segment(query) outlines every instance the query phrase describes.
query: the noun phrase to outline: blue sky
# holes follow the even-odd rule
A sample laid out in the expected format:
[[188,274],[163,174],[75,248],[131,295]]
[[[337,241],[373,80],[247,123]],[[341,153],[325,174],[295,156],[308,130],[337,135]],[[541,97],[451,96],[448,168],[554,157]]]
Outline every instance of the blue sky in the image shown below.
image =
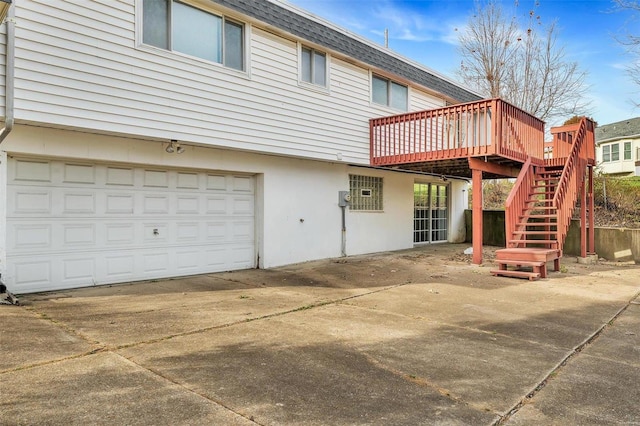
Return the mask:
[[[565,47],[567,60],[578,62],[581,68],[589,73],[588,80],[591,105],[590,113],[600,125],[640,116],[640,108],[634,104],[640,103],[640,87],[633,84],[625,72],[625,66],[632,60],[615,38],[628,33],[640,35],[640,20],[629,11],[615,11],[613,0],[538,0],[539,6],[535,7],[534,0],[520,0],[516,8],[514,0],[503,0],[504,8],[520,17],[526,16],[534,8],[545,25],[555,20],[559,28],[559,44]],[[379,44],[384,44],[384,29],[389,28],[389,47],[395,51],[443,74],[455,79],[461,59],[457,51],[457,29],[462,29],[472,14],[475,3],[471,0],[288,0],[294,4]]]

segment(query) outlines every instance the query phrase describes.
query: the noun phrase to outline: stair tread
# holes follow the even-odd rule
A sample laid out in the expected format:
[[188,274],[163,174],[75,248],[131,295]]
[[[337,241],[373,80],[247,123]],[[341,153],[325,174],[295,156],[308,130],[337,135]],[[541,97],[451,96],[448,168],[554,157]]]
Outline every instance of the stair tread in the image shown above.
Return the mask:
[[542,261],[519,260],[518,260],[496,260],[496,262],[500,264],[511,265],[532,266],[536,266],[536,267],[545,265],[546,262]]
[[509,240],[508,242],[512,244],[557,244],[559,240],[545,240],[539,239],[541,240],[534,240],[521,239],[517,240]]
[[527,278],[530,280],[536,280],[540,278],[540,273],[520,271],[508,270],[491,270],[490,273],[496,276],[507,276],[512,277]]
[[533,235],[547,235],[556,234],[558,230],[536,230],[534,231],[514,231],[514,234]]

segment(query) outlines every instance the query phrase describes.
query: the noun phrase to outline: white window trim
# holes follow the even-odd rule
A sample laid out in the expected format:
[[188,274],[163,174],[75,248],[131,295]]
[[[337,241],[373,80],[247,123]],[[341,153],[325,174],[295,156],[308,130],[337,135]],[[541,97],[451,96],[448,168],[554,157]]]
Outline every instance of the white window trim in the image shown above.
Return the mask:
[[[330,53],[324,50],[316,48],[310,45],[297,42],[297,82],[299,87],[318,92],[328,94],[330,93],[331,80],[330,71],[331,57]],[[322,86],[314,83],[307,82],[302,80],[302,48],[305,47],[325,54],[325,71],[326,85]]]
[[235,22],[242,24],[244,28],[243,34],[244,50],[244,70],[239,70],[225,66],[223,63],[218,63],[179,52],[165,49],[143,43],[143,0],[135,0],[135,49],[141,51],[165,58],[172,61],[179,61],[186,64],[196,66],[205,67],[211,70],[225,72],[225,73],[250,80],[251,78],[251,41],[252,25],[239,17],[210,8],[205,8],[201,4],[186,0],[178,0],[184,3],[209,13],[226,17]]
[[[373,70],[369,70],[369,100],[370,106],[383,109],[397,113],[406,113],[411,111],[411,101],[412,93],[410,85],[400,81],[383,73],[375,72]],[[407,87],[407,109],[403,110],[395,108],[389,105],[385,105],[377,103],[373,101],[373,77],[376,76],[386,79],[391,82]]]

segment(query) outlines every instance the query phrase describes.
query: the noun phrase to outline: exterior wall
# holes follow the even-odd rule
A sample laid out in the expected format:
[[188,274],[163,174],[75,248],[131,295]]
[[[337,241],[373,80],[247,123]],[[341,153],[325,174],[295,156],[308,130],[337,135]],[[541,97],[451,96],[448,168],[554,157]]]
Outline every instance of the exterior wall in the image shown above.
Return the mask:
[[[356,212],[347,210],[347,255],[413,248],[413,184],[417,179],[439,181],[432,177],[351,166],[343,163],[314,161],[186,145],[184,154],[167,154],[162,143],[55,129],[18,125],[1,146],[11,156],[39,156],[113,163],[153,165],[159,167],[187,168],[251,173],[257,175],[256,232],[257,248],[261,267],[270,267],[323,258],[338,257],[341,251],[341,212],[338,206],[338,191],[349,189],[349,173],[381,177],[383,181],[384,212]],[[467,184],[465,181],[451,181],[451,242],[464,240],[463,210]],[[0,253],[4,253],[5,238],[0,240]],[[5,173],[5,161],[0,172]],[[4,185],[0,193],[7,194]]]
[[[296,41],[247,24],[244,29],[248,36],[247,72],[240,72],[199,59],[138,44],[140,28],[136,28],[136,20],[140,21],[141,3],[134,0],[68,1],[29,0],[16,3],[16,89],[15,114],[17,122],[162,140],[175,139],[203,145],[332,161],[338,159],[359,164],[369,164],[369,119],[399,112],[370,103],[370,71],[330,55],[329,90],[315,90],[298,83],[298,45]],[[410,107],[415,110],[443,106],[445,101],[410,87]],[[230,15],[240,20],[244,17]]]
[[[598,143],[596,147],[596,161],[602,173],[608,174],[631,175],[635,175],[640,176],[636,171],[636,162],[640,160],[639,156],[640,144],[640,139],[630,139],[620,139],[615,141]],[[610,145],[612,144],[618,144],[620,149],[620,159],[616,161],[603,162],[603,145]],[[624,160],[624,153],[623,151],[625,142],[631,142],[631,159],[627,160]]]

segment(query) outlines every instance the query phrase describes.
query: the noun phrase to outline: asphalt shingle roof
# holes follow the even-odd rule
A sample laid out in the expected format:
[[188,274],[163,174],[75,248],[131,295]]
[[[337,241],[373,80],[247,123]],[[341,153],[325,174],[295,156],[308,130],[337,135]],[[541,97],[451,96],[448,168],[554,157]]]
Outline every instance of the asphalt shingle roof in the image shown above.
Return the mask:
[[281,6],[266,0],[211,0],[216,3],[234,10],[301,38],[332,50],[431,89],[459,102],[470,102],[482,99],[478,95],[434,74],[413,65],[337,30],[324,25]]
[[640,117],[637,117],[597,127],[595,133],[596,143],[606,140],[626,137],[640,134]]

